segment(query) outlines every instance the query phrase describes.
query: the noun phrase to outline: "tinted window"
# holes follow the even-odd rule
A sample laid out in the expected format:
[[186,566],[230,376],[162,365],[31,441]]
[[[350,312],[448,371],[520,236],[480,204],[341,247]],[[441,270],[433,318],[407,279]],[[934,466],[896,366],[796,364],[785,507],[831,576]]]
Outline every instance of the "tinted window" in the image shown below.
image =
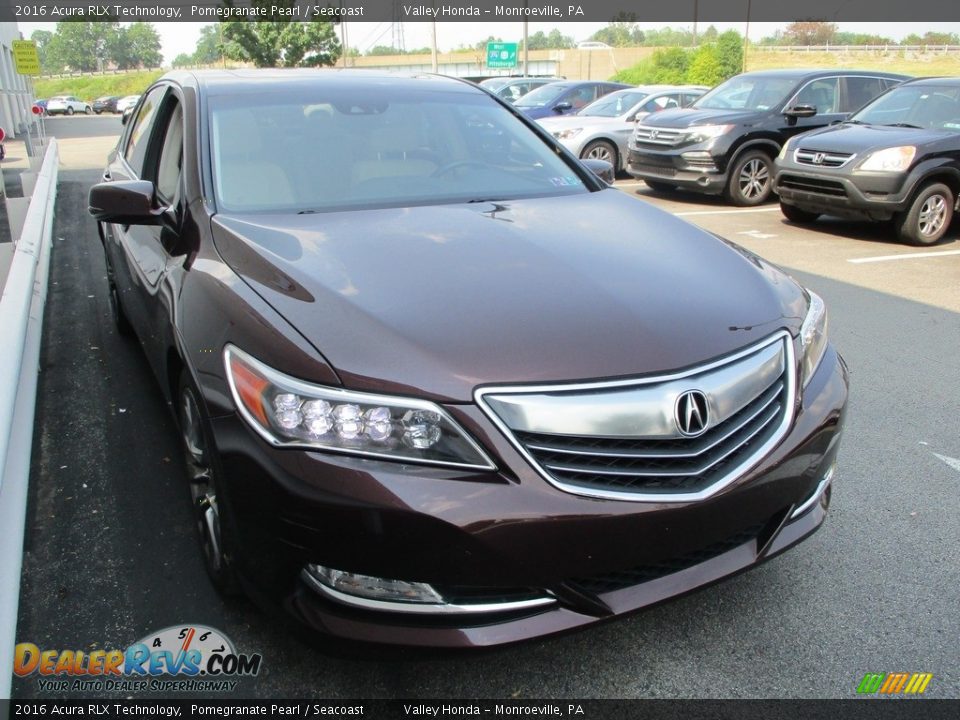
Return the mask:
[[314,88],[304,85],[293,91],[211,97],[211,136],[214,182],[219,203],[225,210],[289,212],[414,205],[563,195],[587,192],[577,173],[515,116],[486,95],[459,92],[378,88],[369,92],[340,88]]
[[827,114],[839,112],[839,79],[835,77],[818,79],[808,83],[800,90],[792,101],[792,105],[801,105],[815,107],[818,114]]
[[516,103],[518,107],[543,107],[551,103],[555,103],[557,100],[570,86],[564,85],[549,84],[533,90],[525,95]]
[[583,116],[616,117],[626,113],[646,97],[647,92],[622,90],[602,97],[583,109],[579,114]]
[[771,110],[783,103],[796,85],[796,79],[759,76],[739,76],[730,79],[707,93],[694,103],[693,107],[705,109],[737,109],[761,111]]
[[151,91],[147,96],[135,118],[132,119],[130,130],[124,152],[124,156],[130,166],[138,177],[142,175],[147,147],[158,109],[167,88],[160,86]]
[[846,100],[842,112],[852,112],[858,110],[876,97],[888,87],[886,83],[882,78],[868,77],[846,77],[845,81],[846,85]]

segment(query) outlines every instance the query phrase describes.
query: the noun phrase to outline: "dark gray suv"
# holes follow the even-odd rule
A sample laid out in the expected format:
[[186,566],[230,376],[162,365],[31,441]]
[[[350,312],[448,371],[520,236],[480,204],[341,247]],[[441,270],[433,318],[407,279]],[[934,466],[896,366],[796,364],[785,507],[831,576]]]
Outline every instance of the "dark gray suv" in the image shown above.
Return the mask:
[[821,71],[799,70],[777,70],[741,74],[716,87],[687,108],[660,112],[638,125],[629,145],[628,172],[656,190],[669,191],[680,188],[711,194],[724,194],[733,204],[745,206],[761,204],[769,198],[772,189],[773,163],[783,144],[792,136],[840,121],[907,76],[879,72],[838,70]]

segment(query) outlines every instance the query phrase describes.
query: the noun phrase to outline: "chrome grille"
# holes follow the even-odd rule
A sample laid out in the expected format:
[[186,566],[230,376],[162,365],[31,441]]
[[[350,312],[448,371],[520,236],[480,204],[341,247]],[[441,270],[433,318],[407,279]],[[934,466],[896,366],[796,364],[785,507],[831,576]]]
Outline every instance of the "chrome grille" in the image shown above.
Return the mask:
[[675,145],[680,143],[686,135],[687,131],[683,129],[676,129],[636,125],[633,138],[635,143],[651,144],[658,145]]
[[854,157],[854,153],[830,152],[820,151],[804,148],[800,148],[794,151],[794,159],[796,163],[820,167],[835,168],[842,167]]
[[[781,334],[731,358],[680,374],[626,384],[619,382],[607,393],[610,384],[579,386],[569,392],[557,387],[535,394],[529,389],[486,389],[477,400],[544,478],[565,491],[589,496],[642,501],[686,501],[707,498],[731,482],[765,455],[785,435],[792,419],[795,377],[792,341],[786,333]],[[709,422],[704,433],[694,438],[682,437],[673,418],[676,397],[690,389],[703,389],[718,420]],[[638,429],[633,437],[620,431],[626,427]]]

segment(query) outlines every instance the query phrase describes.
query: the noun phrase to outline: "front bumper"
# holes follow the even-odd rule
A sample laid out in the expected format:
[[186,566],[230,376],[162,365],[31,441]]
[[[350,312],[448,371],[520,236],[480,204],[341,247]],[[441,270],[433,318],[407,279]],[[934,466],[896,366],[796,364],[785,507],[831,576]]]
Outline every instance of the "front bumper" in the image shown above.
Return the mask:
[[[651,151],[631,144],[628,148],[627,161],[627,172],[632,176],[640,179],[672,184],[685,189],[698,191],[707,194],[722,194],[727,186],[728,175],[720,167],[719,159],[704,145],[684,146],[673,152]],[[683,157],[683,153],[693,153],[702,156],[694,160]]]
[[883,173],[812,171],[792,161],[787,163],[777,160],[774,189],[782,202],[814,212],[858,219],[887,220],[906,209],[909,204],[912,185],[902,173]]
[[[452,406],[447,409],[497,458],[501,471],[481,473],[270,448],[236,416],[215,419],[212,423],[223,466],[225,503],[236,530],[240,573],[255,595],[282,606],[299,621],[323,634],[352,640],[415,646],[468,647],[496,645],[569,630],[657,603],[747,569],[789,548],[816,530],[825,519],[830,485],[824,481],[835,465],[847,396],[847,375],[841,360],[831,347],[811,381],[787,437],[757,465],[714,497],[698,502],[666,503],[599,500],[559,491],[541,478],[475,406]],[[479,613],[407,614],[342,602],[312,587],[301,573],[311,563],[372,576],[428,583],[443,590],[444,597],[508,599],[534,596],[552,598],[551,602]]]

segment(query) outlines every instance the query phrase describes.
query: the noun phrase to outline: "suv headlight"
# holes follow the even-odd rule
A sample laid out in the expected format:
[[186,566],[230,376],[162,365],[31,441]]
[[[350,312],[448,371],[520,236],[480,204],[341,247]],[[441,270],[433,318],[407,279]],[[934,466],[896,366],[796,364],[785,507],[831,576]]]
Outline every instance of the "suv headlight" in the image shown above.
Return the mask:
[[276,447],[312,449],[410,462],[485,470],[495,469],[494,465],[475,441],[439,406],[429,401],[357,392],[311,384],[280,373],[233,346],[228,345],[224,351],[224,360],[228,381],[233,399],[241,415],[261,437]]
[[724,125],[709,125],[693,126],[688,128],[687,139],[691,142],[703,142],[709,139],[718,137],[732,130],[735,126],[732,124]]
[[802,387],[806,387],[823,358],[828,343],[827,334],[828,323],[826,307],[821,297],[811,291],[807,291],[809,295],[809,304],[806,316],[800,330],[799,338],[802,356]]
[[872,171],[902,172],[909,168],[916,154],[916,146],[900,146],[881,150],[871,154],[861,166],[861,170]]

